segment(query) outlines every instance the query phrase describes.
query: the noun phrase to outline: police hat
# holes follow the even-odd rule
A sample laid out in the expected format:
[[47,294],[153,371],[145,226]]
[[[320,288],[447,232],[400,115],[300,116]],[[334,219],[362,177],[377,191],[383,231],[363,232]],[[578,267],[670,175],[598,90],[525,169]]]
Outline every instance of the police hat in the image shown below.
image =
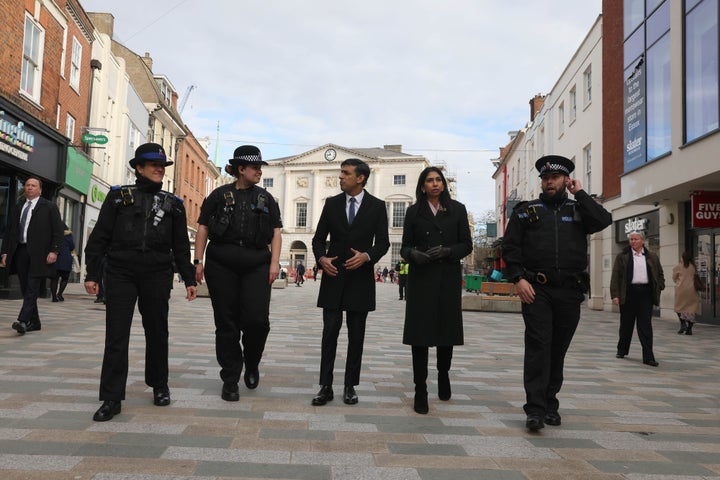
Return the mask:
[[229,159],[229,163],[234,166],[241,165],[247,165],[251,164],[256,165],[268,165],[268,163],[262,160],[261,152],[256,146],[248,145],[243,145],[234,150],[233,158]]
[[146,143],[141,145],[136,149],[134,158],[129,161],[129,165],[133,168],[138,164],[142,165],[146,162],[159,162],[163,164],[163,166],[168,166],[173,165],[174,161],[168,161],[166,155],[164,148],[160,145],[155,143]]
[[536,169],[539,171],[539,175],[541,178],[544,174],[551,173],[560,173],[569,176],[575,167],[574,163],[569,159],[565,157],[557,155],[546,155],[537,160],[535,164]]

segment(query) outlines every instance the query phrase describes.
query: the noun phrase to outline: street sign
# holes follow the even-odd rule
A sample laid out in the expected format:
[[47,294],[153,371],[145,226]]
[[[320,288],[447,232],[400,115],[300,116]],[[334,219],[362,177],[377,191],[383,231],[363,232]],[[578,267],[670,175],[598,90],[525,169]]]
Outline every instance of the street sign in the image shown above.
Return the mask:
[[102,145],[108,143],[108,138],[103,135],[96,135],[89,133],[87,133],[82,136],[82,141],[87,144],[90,144],[94,143]]

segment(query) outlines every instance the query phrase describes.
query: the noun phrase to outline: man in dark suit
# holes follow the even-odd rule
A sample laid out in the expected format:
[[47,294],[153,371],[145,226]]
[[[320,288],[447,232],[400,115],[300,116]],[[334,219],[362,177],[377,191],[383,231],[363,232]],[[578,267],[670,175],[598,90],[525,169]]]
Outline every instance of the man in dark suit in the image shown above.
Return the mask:
[[10,211],[6,233],[1,252],[0,265],[10,267],[9,274],[17,273],[23,298],[23,304],[16,321],[11,325],[21,336],[27,332],[41,330],[41,325],[37,304],[37,299],[45,277],[55,277],[55,264],[63,239],[64,226],[57,205],[42,197],[42,181],[36,177],[29,177],[24,184],[24,199]]
[[[385,202],[371,195],[364,189],[370,174],[369,166],[361,160],[352,158],[342,162],[339,179],[342,193],[326,200],[312,242],[313,250],[317,263],[323,272],[317,306],[323,308],[323,329],[320,376],[321,389],[312,401],[312,405],[321,406],[333,399],[332,383],[338,336],[342,325],[343,311],[347,312],[348,346],[345,371],[343,401],[347,404],[355,404],[359,401],[354,386],[359,384],[367,312],[375,310],[374,265],[389,249],[388,223]],[[330,235],[329,246],[326,240]]]

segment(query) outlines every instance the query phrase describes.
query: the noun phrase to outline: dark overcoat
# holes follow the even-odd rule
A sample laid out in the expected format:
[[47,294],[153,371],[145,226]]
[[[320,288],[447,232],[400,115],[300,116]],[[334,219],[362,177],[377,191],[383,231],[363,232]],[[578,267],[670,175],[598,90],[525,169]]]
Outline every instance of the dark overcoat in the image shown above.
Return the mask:
[[[466,208],[463,204],[453,200],[447,209],[438,211],[437,216],[433,214],[427,202],[416,203],[407,209],[404,225],[401,254],[409,263],[406,291],[406,308],[403,344],[421,346],[441,346],[462,345],[464,341],[462,317],[462,267],[459,261],[472,252],[472,236],[469,225]],[[409,253],[412,248],[425,251],[434,246],[449,247],[451,252],[448,258],[421,265],[413,262]]]
[[[348,223],[345,206],[347,197],[344,192],[326,200],[312,242],[313,253],[317,262],[324,256],[338,258],[332,262],[338,270],[338,275],[334,277],[327,274],[322,275],[317,307],[347,311],[374,311],[376,307],[376,299],[374,271],[373,265],[384,256],[389,248],[388,222],[385,202],[371,195],[366,190],[352,225]],[[348,270],[342,265],[354,255],[350,249],[368,253],[371,260],[355,270]]]
[[[63,240],[64,227],[57,205],[43,197],[39,197],[32,211],[32,215],[28,225],[27,246],[30,262],[29,276],[34,277],[54,277],[56,273],[56,264],[47,264],[46,260],[49,252],[59,253],[61,244]],[[13,260],[19,241],[19,225],[20,213],[25,204],[24,199],[21,203],[10,209],[5,239],[0,253],[7,254],[6,263],[9,267],[9,274],[17,273]]]

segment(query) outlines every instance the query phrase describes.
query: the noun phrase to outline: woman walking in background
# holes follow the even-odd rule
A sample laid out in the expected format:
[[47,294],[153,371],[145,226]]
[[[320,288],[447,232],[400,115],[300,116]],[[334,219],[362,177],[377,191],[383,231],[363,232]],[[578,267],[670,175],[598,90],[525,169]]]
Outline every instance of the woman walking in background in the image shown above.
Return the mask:
[[51,279],[51,288],[52,302],[60,302],[64,301],[63,293],[67,285],[73,262],[72,256],[72,252],[75,248],[74,240],[70,229],[65,225],[63,242],[60,245],[60,249],[56,263],[56,276]]
[[409,260],[409,266],[406,296],[407,300],[403,338],[403,343],[411,346],[414,383],[415,387],[414,410],[421,415],[429,412],[427,391],[428,361],[429,347],[437,347],[438,395],[440,400],[447,401],[452,397],[449,376],[454,345],[462,345],[464,341],[462,317],[462,266],[459,261],[472,252],[472,239],[465,205],[450,198],[446,180],[438,167],[429,167],[421,172],[416,189],[416,203],[409,207],[406,214],[402,239],[401,256]]
[[675,284],[675,296],[674,311],[677,313],[681,326],[678,334],[692,335],[692,329],[695,322],[695,316],[698,310],[699,300],[699,295],[695,288],[695,284],[694,280],[697,270],[691,253],[687,251],[682,253],[680,262],[673,268],[672,277]]

